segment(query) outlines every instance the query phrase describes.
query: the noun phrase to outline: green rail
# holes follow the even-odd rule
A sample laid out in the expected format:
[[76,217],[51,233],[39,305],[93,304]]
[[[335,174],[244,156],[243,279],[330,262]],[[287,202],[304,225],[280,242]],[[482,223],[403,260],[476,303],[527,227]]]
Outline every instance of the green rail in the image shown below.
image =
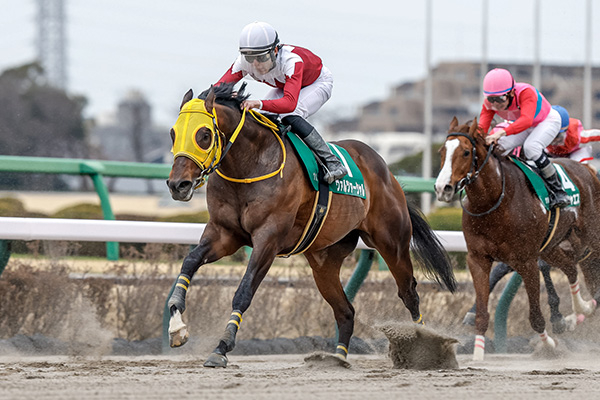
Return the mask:
[[[68,159],[41,157],[0,156],[0,171],[4,172],[82,175],[90,176],[94,185],[95,190],[99,197],[104,219],[114,221],[115,217],[111,207],[108,188],[105,183],[103,177],[122,177],[148,179],[167,179],[171,166],[167,164],[125,162],[79,159]],[[117,242],[106,242],[107,260],[119,260],[119,247]],[[0,259],[6,258],[0,254]]]

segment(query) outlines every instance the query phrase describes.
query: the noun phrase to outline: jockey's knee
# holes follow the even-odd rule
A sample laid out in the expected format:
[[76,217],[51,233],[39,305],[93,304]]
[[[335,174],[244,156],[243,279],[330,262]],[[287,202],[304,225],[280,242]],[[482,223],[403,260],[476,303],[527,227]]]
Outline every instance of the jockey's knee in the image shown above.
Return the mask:
[[534,161],[537,160],[544,154],[543,149],[535,147],[524,147],[523,149],[523,153],[526,159]]

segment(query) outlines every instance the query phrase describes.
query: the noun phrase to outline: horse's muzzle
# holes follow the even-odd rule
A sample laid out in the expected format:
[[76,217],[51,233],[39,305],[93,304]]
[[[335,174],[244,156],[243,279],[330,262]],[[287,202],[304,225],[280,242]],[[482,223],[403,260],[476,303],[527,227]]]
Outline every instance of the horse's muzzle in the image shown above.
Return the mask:
[[453,185],[447,184],[441,188],[438,186],[435,187],[436,195],[438,201],[447,202],[451,202],[454,196],[455,192],[455,188]]
[[188,201],[192,198],[193,194],[193,190],[194,186],[192,181],[188,180],[167,180],[166,182],[169,188],[172,198],[177,201]]

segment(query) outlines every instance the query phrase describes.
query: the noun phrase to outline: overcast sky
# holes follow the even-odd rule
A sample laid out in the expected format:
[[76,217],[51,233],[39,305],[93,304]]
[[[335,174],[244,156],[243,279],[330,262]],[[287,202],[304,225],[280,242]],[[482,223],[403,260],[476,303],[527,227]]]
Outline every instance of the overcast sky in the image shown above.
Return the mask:
[[[368,102],[385,98],[394,85],[425,77],[425,0],[376,0],[366,1],[344,0],[263,1],[147,0],[65,0],[67,24],[68,89],[71,93],[84,95],[90,100],[85,115],[96,116],[114,111],[117,103],[131,89],[140,90],[152,105],[155,123],[167,126],[174,122],[182,96],[191,87],[197,94],[220,78],[236,57],[239,33],[245,24],[257,20],[269,22],[278,30],[282,42],[307,47],[320,56],[334,74],[335,84],[332,98],[320,112],[326,116],[349,113]],[[482,0],[433,0],[432,62],[458,60],[479,62],[482,54]],[[543,63],[582,64],[585,59],[585,0],[540,0],[541,41],[540,54]],[[489,1],[488,61],[532,62],[534,58],[534,0]],[[33,0],[0,0],[0,70],[35,60],[37,2]],[[592,59],[595,67],[600,65],[600,27],[593,27]],[[600,0],[592,0],[592,21],[600,21]],[[254,84],[249,87],[257,99],[266,91],[267,86]]]

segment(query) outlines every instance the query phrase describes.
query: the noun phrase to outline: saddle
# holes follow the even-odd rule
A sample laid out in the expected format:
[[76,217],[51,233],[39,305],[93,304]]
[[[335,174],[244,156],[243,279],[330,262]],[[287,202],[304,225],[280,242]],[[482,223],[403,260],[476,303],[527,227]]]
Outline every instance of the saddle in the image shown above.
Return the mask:
[[[536,194],[546,209],[549,210],[549,194],[545,182],[541,176],[540,170],[534,165],[529,164],[526,160],[511,155],[508,158],[520,168],[525,175],[529,183],[531,188]],[[557,163],[553,163],[561,182],[563,188],[570,198],[571,202],[570,207],[575,207],[580,205],[580,195],[579,190],[568,175],[563,167]]]

